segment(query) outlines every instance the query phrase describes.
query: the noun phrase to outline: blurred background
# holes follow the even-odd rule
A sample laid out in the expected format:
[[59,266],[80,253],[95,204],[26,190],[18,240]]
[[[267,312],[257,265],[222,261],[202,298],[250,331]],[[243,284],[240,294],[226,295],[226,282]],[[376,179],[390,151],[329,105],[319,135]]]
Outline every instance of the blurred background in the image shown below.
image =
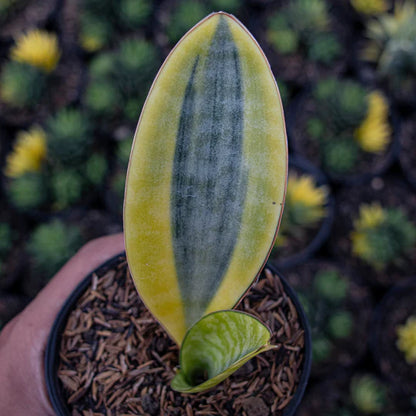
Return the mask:
[[290,168],[286,206],[280,232],[270,259],[279,268],[298,292],[312,326],[313,348],[312,377],[298,415],[416,415],[416,35],[416,4],[414,0],[274,0],[0,0],[0,329],[32,299],[62,265],[89,239],[120,231],[125,174],[135,127],[151,82],[167,54],[184,33],[210,12],[221,10],[233,13],[248,27],[266,53],[277,80],[285,110],[290,153]]

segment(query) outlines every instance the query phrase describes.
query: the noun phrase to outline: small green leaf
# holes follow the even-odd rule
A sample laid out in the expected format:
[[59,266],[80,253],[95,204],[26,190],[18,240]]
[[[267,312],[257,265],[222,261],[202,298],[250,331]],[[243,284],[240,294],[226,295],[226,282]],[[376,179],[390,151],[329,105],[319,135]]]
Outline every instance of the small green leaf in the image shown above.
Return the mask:
[[180,370],[174,378],[171,385],[174,390],[186,393],[193,393],[208,390],[224,380],[249,360],[260,353],[277,347],[269,344],[271,334],[269,329],[255,317],[242,312],[229,310],[214,312],[205,316],[189,329],[183,341],[180,353]]

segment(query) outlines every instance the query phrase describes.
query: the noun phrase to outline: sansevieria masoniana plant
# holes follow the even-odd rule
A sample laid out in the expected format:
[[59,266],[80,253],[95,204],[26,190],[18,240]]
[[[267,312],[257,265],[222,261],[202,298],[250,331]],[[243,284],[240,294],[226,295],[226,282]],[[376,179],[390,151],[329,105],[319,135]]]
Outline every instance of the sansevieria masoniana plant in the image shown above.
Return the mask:
[[128,264],[137,289],[144,303],[180,347],[180,370],[172,381],[173,389],[184,392],[198,392],[213,387],[254,356],[273,347],[269,342],[271,334],[267,327],[253,316],[232,310],[258,275],[267,258],[274,241],[282,212],[287,177],[287,148],[283,114],[278,88],[262,50],[244,26],[232,16],[221,12],[209,15],[184,36],[165,61],[154,82],[141,114],[131,153],[126,184],[124,215],[124,229]]

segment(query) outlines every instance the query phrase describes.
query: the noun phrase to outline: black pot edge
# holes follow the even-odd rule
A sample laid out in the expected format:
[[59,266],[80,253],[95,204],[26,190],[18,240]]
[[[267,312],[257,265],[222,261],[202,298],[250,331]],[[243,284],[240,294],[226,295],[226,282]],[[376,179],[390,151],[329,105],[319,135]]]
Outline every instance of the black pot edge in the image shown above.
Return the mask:
[[335,215],[335,201],[327,179],[323,172],[309,161],[301,156],[294,156],[289,158],[289,168],[294,167],[304,171],[305,173],[310,174],[315,178],[318,184],[327,186],[329,190],[329,195],[326,207],[327,211],[327,215],[323,220],[317,233],[308,245],[301,251],[286,258],[279,260],[271,258],[269,261],[279,269],[283,270],[287,270],[293,267],[301,264],[311,259],[316,252],[321,248],[328,239],[330,235]]
[[[56,317],[49,336],[45,353],[45,379],[48,395],[54,409],[57,415],[70,416],[58,386],[59,386],[56,369],[58,362],[58,355],[55,347],[65,324],[67,316],[71,309],[74,302],[77,301],[88,286],[94,273],[110,268],[119,261],[121,257],[125,256],[124,252],[111,258],[86,276],[78,285],[67,299]],[[281,279],[284,289],[293,302],[299,314],[299,318],[304,329],[305,345],[305,351],[302,375],[295,393],[288,406],[284,411],[284,416],[293,416],[302,399],[310,376],[312,357],[312,346],[310,326],[302,306],[295,292],[281,274],[277,271],[273,265],[267,263],[265,267],[269,269]]]
[[416,276],[405,279],[399,282],[388,290],[383,297],[374,310],[371,326],[373,329],[369,339],[369,347],[375,364],[383,378],[385,379],[396,393],[401,396],[409,396],[403,387],[397,384],[397,380],[390,377],[390,374],[386,374],[382,369],[380,364],[381,360],[381,355],[378,347],[379,343],[380,335],[382,331],[381,326],[386,306],[391,299],[399,297],[402,292],[407,291],[409,287],[411,287],[416,290]]
[[59,415],[70,416],[69,412],[58,388],[58,381],[56,369],[58,362],[58,355],[55,347],[62,332],[68,315],[73,305],[79,298],[89,285],[93,275],[98,272],[110,268],[119,262],[121,257],[125,256],[124,251],[108,260],[86,276],[77,286],[67,299],[56,317],[48,339],[45,354],[45,380],[49,398],[55,411]]
[[301,375],[298,386],[294,395],[289,404],[283,412],[283,416],[293,416],[295,413],[304,395],[308,382],[311,370],[312,358],[312,348],[311,329],[304,310],[294,290],[278,270],[271,263],[266,263],[265,268],[269,269],[280,278],[286,293],[287,293],[293,302],[299,314],[299,318],[304,331],[304,359],[302,375]]

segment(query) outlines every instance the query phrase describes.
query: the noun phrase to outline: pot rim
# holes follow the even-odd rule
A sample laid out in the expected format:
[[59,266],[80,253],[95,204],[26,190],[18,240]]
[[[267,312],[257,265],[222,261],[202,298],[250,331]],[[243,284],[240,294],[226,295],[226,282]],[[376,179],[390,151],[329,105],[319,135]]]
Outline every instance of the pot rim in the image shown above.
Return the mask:
[[[58,348],[59,340],[72,307],[89,285],[93,275],[98,272],[102,273],[114,266],[123,258],[125,258],[125,251],[108,260],[87,275],[78,285],[67,299],[56,317],[50,332],[47,343],[44,360],[45,370],[44,368],[45,379],[48,395],[52,405],[57,415],[70,416],[66,401],[63,399],[56,371],[59,357]],[[295,292],[281,274],[273,265],[267,263],[264,268],[268,268],[271,272],[279,277],[286,293],[291,299],[298,313],[298,318],[304,330],[304,353],[302,373],[295,393],[288,405],[283,412],[283,416],[292,416],[300,403],[304,394],[308,381],[311,369],[312,354],[311,337],[310,327],[306,315],[300,302]]]

